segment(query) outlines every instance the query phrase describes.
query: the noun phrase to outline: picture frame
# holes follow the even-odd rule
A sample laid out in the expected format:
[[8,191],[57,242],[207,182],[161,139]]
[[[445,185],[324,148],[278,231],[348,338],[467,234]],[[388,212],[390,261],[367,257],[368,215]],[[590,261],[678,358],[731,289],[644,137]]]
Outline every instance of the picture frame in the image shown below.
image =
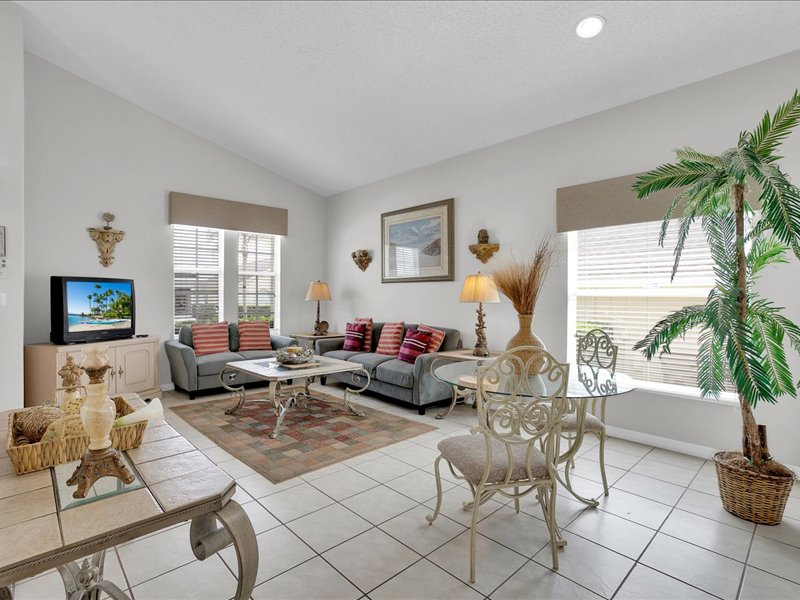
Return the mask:
[[382,283],[436,281],[454,281],[454,198],[411,207],[381,214]]

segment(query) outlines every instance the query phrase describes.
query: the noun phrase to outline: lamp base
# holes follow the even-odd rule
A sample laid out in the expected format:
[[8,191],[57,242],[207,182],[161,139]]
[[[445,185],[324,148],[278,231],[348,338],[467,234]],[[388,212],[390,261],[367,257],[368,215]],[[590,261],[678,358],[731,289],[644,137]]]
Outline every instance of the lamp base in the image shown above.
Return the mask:
[[483,346],[475,346],[472,355],[478,357],[489,357],[490,353],[487,347]]
[[123,463],[118,451],[112,447],[99,450],[90,450],[85,453],[74,473],[66,482],[68,486],[77,485],[77,489],[73,494],[73,498],[85,498],[88,491],[98,479],[107,476],[113,476],[128,484],[133,482],[135,478]]

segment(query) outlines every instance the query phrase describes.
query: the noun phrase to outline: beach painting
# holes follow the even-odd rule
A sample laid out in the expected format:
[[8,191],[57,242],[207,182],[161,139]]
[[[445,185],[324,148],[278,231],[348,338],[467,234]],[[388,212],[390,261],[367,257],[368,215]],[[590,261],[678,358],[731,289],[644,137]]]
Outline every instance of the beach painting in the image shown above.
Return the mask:
[[442,201],[382,214],[382,282],[430,281],[453,280],[453,198]]
[[68,319],[68,332],[82,332],[86,331],[131,328],[133,309],[131,282],[76,281],[67,281],[66,288]]

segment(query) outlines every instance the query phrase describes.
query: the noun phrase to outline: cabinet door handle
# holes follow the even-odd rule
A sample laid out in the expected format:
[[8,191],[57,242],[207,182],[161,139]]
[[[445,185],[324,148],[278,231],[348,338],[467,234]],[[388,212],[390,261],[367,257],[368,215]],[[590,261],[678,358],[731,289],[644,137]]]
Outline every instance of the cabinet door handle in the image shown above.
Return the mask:
[[114,380],[116,373],[113,368],[109,370],[109,378]]
[[118,370],[118,374],[121,378],[124,372],[123,368],[120,366]]

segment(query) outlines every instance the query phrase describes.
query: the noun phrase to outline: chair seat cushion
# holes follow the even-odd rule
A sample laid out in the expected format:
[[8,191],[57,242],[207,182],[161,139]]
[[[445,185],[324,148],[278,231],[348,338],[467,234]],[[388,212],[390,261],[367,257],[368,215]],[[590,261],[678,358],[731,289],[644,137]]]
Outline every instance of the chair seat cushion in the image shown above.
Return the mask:
[[322,355],[329,358],[341,360],[349,360],[353,356],[361,353],[356,351],[336,350],[327,352]]
[[246,360],[255,360],[259,359],[270,358],[274,356],[275,352],[272,350],[240,350],[238,353]]
[[374,375],[378,366],[392,359],[391,357],[374,353],[359,353],[347,359],[351,362],[362,364],[369,373],[371,377]]
[[218,375],[222,370],[227,362],[231,362],[245,360],[241,354],[230,352],[219,352],[219,353],[204,355],[195,357],[199,376],[214,375]]
[[383,382],[406,388],[413,388],[414,384],[414,365],[395,358],[383,357],[389,359],[379,365],[375,370],[375,378]]
[[[587,412],[584,425],[584,431],[594,433],[600,433],[604,431],[604,425],[600,419],[590,413]],[[562,432],[575,432],[577,429],[577,414],[568,414],[562,418],[561,425]]]
[[[450,437],[440,442],[437,446],[442,455],[455,468],[463,474],[466,479],[474,485],[480,481],[486,469],[486,436],[481,434]],[[505,480],[508,470],[508,456],[505,443],[492,437],[492,461],[486,483],[497,483]],[[512,449],[512,471],[510,481],[528,480],[528,476],[525,462],[529,444],[513,444]],[[534,478],[545,478],[548,474],[545,455],[533,445],[531,449],[531,472]]]

